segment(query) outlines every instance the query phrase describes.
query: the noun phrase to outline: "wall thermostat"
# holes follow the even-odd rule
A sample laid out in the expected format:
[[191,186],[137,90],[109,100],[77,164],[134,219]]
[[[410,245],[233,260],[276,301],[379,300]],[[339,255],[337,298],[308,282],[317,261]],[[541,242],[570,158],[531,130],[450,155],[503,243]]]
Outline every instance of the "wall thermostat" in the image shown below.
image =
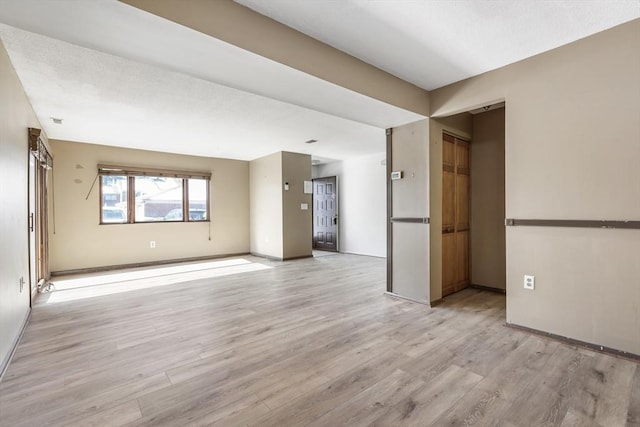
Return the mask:
[[391,180],[397,180],[402,179],[403,175],[403,172],[401,171],[393,171],[395,172],[391,172]]

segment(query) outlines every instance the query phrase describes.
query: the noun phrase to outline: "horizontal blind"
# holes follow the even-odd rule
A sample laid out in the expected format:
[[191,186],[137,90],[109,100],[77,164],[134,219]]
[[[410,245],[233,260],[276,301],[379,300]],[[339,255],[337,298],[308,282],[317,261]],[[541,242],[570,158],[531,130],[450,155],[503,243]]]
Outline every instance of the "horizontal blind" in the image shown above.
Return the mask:
[[98,175],[125,176],[150,176],[167,177],[193,179],[200,179],[211,180],[211,172],[175,170],[154,168],[149,168],[126,166],[98,164]]

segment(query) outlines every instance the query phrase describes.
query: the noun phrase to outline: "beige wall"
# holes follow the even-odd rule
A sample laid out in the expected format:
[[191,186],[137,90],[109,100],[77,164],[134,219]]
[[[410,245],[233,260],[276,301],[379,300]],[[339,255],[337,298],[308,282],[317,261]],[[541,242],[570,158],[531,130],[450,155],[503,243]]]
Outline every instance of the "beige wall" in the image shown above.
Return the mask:
[[[2,207],[0,211],[0,372],[2,372],[29,312],[30,302],[29,289],[28,244],[27,223],[28,213],[27,208],[28,194],[27,189],[28,127],[41,127],[27,98],[2,43],[0,42],[0,203]],[[21,292],[19,283],[21,276],[26,282]]]
[[[437,90],[431,95],[432,115],[447,115],[502,100],[506,100],[506,216],[513,218],[548,219],[640,220],[640,30],[640,20],[636,20],[521,62]],[[507,227],[507,322],[640,354],[640,230],[623,230]],[[523,289],[523,274],[536,275],[536,290],[529,291]]]
[[[311,208],[312,196],[303,192],[305,180],[311,181],[311,159],[309,155],[285,152],[278,152],[250,162],[251,223],[251,253],[272,258],[283,259],[312,256]],[[301,210],[301,203],[308,203],[308,210]],[[285,190],[285,183],[288,183],[289,189]]]
[[189,0],[189,6],[185,7],[184,0],[121,0],[123,2],[209,35],[249,51],[349,89],[396,106],[424,115],[429,115],[428,92],[349,55],[230,0]]
[[[429,216],[429,120],[423,120],[396,128],[392,130],[391,171],[403,171],[403,179],[391,181],[392,189],[392,217],[424,218]],[[392,273],[393,293],[425,303],[429,303],[429,251],[430,225],[417,223],[392,223]]]
[[470,146],[471,162],[471,189],[470,193],[471,211],[470,225],[471,229],[470,239],[471,283],[499,289],[506,289],[505,218],[505,109],[501,108],[473,115],[473,138]]
[[282,237],[283,231],[283,207],[282,200],[283,196],[282,165],[282,156],[280,152],[250,161],[250,203],[251,239],[250,250],[253,254],[281,259],[283,258],[283,241]]
[[[283,259],[312,256],[312,194],[304,194],[304,181],[311,181],[312,176],[311,155],[282,152],[282,181],[289,184],[289,189],[283,192],[282,198],[283,248]],[[307,204],[307,210],[300,209],[302,204]]]
[[430,301],[436,301],[442,299],[442,190],[443,186],[442,169],[442,133],[446,131],[468,140],[472,140],[472,119],[470,113],[462,113],[452,116],[435,119],[430,119],[429,134],[429,184],[430,202],[429,209],[431,236],[429,244],[430,272]]
[[[51,140],[54,158],[55,206],[55,233],[51,235],[51,266],[53,271],[127,264],[141,262],[228,254],[247,253],[249,249],[249,162],[171,154],[79,143]],[[160,223],[99,225],[99,200],[98,183],[86,201],[85,198],[96,175],[98,163],[203,171],[211,171],[211,223]],[[150,241],[156,241],[156,248],[150,248]],[[209,240],[209,225],[211,225],[211,240]]]
[[251,197],[251,253],[253,254],[281,259],[283,255],[282,228],[282,153],[279,152],[251,161],[249,166]]

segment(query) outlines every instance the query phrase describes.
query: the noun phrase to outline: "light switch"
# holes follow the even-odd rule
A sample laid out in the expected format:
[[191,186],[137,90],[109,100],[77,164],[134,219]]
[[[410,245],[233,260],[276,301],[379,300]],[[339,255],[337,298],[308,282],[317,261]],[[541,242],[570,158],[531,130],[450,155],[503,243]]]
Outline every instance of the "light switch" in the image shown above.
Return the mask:
[[301,206],[301,210],[308,210],[308,204],[306,203],[302,203]]
[[313,194],[313,185],[312,181],[304,181],[304,194]]

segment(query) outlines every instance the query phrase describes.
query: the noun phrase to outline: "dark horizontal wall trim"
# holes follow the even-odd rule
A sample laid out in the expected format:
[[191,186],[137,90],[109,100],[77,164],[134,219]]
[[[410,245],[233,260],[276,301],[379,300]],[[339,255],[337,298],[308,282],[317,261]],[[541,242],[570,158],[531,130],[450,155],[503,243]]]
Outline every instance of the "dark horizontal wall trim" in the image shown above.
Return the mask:
[[255,252],[251,252],[250,255],[269,260],[274,261],[284,261],[284,258],[280,257],[270,256],[272,255],[267,255]]
[[446,301],[442,298],[435,300],[430,302],[430,306],[433,308],[434,307],[436,307],[444,303]]
[[251,255],[245,251],[244,253],[238,253],[214,255],[198,257],[185,258],[165,260],[154,261],[135,263],[106,266],[77,269],[65,270],[51,272],[51,276],[57,276],[81,274],[101,272],[124,269],[135,268],[148,267],[171,264],[179,263],[203,261],[214,259]]
[[504,289],[498,288],[482,285],[474,284],[470,284],[469,287],[475,289],[481,290],[498,293],[502,294],[506,294],[506,290]]
[[631,360],[636,362],[640,362],[640,355],[611,348],[578,340],[530,328],[511,323],[504,324],[509,327],[533,334],[546,337],[557,340],[564,343],[589,349],[597,352],[611,355]]
[[508,218],[504,221],[506,226],[530,226],[553,227],[595,228],[614,229],[640,229],[640,221],[620,221],[598,220],[563,220],[541,219],[518,219]]
[[430,220],[428,217],[392,217],[390,222],[405,223],[414,223],[429,224]]
[[430,302],[426,300],[415,299],[397,294],[396,293],[387,291],[388,292],[384,292],[384,294],[392,297],[408,301],[425,305],[430,306]]
[[365,254],[355,252],[347,251],[340,251],[339,254],[350,255],[361,256],[366,257],[370,257],[380,259],[386,259],[386,256],[382,256]]
[[300,259],[313,258],[313,254],[308,254],[310,255],[302,255],[290,257],[287,257],[283,258],[283,261],[287,261],[296,260]]
[[[252,252],[251,255],[269,260],[274,261],[288,261],[300,259],[311,258],[313,257],[313,254],[296,256],[283,258],[282,257],[278,257]],[[336,254],[338,253],[337,251]]]

